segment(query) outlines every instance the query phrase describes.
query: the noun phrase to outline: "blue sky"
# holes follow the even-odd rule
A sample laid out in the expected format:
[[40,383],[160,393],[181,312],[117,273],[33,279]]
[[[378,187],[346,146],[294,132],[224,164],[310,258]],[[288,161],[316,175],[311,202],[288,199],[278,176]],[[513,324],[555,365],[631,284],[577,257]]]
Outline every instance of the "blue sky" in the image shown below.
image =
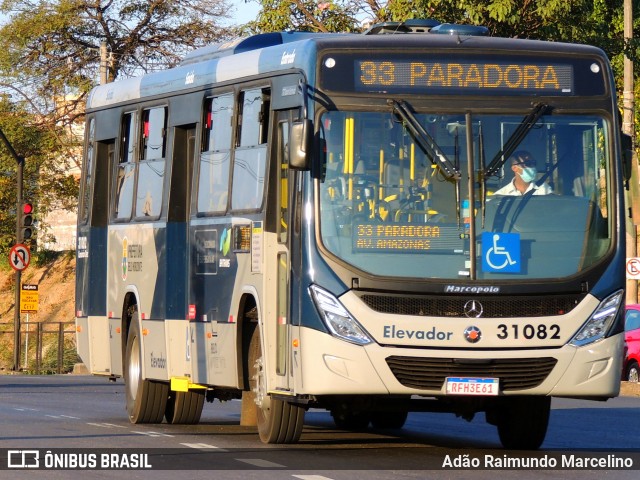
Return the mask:
[[256,1],[251,1],[245,4],[244,0],[230,0],[230,2],[233,7],[233,11],[230,18],[229,23],[235,24],[237,25],[246,23],[249,21],[254,20],[256,16],[260,9],[260,4]]

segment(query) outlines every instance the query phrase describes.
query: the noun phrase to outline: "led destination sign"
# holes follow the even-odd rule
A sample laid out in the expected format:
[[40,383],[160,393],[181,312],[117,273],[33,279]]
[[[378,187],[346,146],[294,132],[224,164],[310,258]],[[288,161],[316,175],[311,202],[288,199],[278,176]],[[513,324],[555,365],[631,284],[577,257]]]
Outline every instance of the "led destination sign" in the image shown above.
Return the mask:
[[494,61],[477,61],[473,62],[451,61],[390,61],[357,60],[354,75],[355,90],[360,91],[382,90],[392,88],[419,88],[428,90],[453,89],[470,89],[474,90],[487,89],[495,91],[518,91],[556,94],[572,94],[574,90],[573,81],[573,69],[571,65],[527,63],[502,63]]
[[403,253],[416,253],[428,251],[444,251],[451,252],[463,249],[463,236],[456,225],[439,224],[427,225],[397,224],[378,224],[361,223],[353,225],[353,249],[360,252],[373,251]]
[[605,95],[610,86],[604,59],[589,56],[571,55],[553,55],[547,51],[545,55],[534,55],[516,51],[511,54],[455,52],[450,53],[386,51],[372,49],[368,51],[330,52],[322,57],[319,82],[322,89],[333,92],[353,92],[374,94],[439,95],[536,96],[551,96],[564,97]]

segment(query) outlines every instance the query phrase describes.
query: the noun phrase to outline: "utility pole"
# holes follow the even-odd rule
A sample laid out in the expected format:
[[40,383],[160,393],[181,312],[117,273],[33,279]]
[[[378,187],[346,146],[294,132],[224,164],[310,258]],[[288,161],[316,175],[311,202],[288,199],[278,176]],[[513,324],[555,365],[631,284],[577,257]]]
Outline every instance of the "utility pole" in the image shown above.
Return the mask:
[[[625,54],[624,63],[623,111],[623,132],[631,136],[635,148],[634,121],[634,92],[633,61]],[[626,227],[626,254],[627,258],[637,257],[637,226],[632,219],[627,216]],[[624,0],[624,41],[627,46],[633,37],[633,17],[632,0]],[[638,281],[634,279],[626,280],[626,303],[638,303]],[[631,182],[638,182],[638,169],[634,154],[632,161],[632,175]],[[632,195],[628,191],[627,198],[629,199],[628,206],[631,206]],[[636,186],[632,184],[631,188],[632,192]]]
[[108,81],[108,70],[107,45],[106,41],[102,40],[100,46],[100,84],[105,85]]
[[[22,243],[21,215],[23,199],[23,172],[25,159],[17,154],[13,147],[0,128],[0,139],[17,163],[17,186],[16,190],[17,194],[16,203],[16,244]],[[14,340],[13,371],[20,371],[20,349],[21,345],[20,334],[21,325],[20,324],[20,304],[21,282],[21,270],[15,270],[15,289],[14,312]]]

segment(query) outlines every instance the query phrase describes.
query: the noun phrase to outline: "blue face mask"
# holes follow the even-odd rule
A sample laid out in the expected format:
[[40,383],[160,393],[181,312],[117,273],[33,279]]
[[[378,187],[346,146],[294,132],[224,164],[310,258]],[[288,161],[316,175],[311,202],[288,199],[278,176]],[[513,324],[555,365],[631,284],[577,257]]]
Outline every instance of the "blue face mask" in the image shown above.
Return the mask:
[[522,173],[520,174],[521,178],[524,182],[528,183],[532,182],[535,178],[537,174],[537,169],[533,167],[526,167],[522,169]]

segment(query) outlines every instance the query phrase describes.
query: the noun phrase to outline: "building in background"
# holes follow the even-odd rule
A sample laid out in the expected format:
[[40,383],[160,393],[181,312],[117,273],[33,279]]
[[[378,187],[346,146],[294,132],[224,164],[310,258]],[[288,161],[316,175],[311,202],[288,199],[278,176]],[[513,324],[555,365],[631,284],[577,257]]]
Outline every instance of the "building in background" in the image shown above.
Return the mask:
[[[53,205],[50,211],[41,219],[38,230],[38,247],[45,250],[58,251],[75,250],[76,246],[77,212],[77,208],[72,211]],[[84,123],[82,119],[70,126],[70,137],[76,147],[71,147],[66,158],[61,160],[67,165],[66,174],[71,175],[79,182],[81,173],[82,143],[84,136]],[[62,109],[69,105],[67,99],[57,102],[56,108]]]

